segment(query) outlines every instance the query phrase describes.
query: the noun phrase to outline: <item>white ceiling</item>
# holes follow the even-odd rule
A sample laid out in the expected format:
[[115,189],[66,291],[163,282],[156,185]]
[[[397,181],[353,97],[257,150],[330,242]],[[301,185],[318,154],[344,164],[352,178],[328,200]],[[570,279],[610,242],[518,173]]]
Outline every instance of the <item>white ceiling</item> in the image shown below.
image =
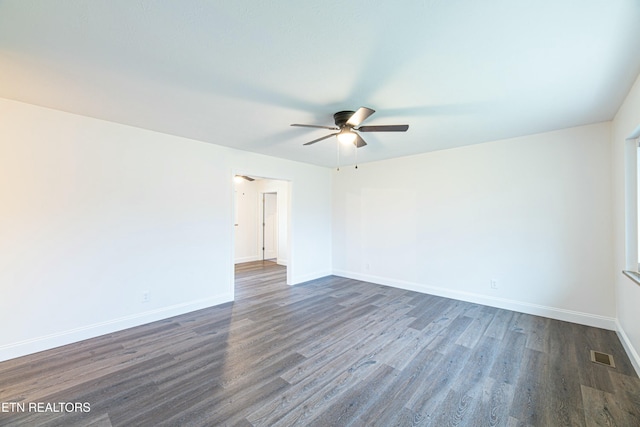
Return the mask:
[[[368,145],[358,151],[358,161],[366,162],[611,120],[640,71],[640,1],[634,0],[501,0],[311,1],[263,1],[21,0],[0,0],[0,97],[283,158],[327,166],[336,165],[335,137],[307,147],[301,145],[330,131],[290,127],[291,123],[333,125],[333,112],[367,106],[378,111],[365,124],[410,124],[408,133],[363,133]],[[344,163],[353,162],[353,147],[342,153]]]

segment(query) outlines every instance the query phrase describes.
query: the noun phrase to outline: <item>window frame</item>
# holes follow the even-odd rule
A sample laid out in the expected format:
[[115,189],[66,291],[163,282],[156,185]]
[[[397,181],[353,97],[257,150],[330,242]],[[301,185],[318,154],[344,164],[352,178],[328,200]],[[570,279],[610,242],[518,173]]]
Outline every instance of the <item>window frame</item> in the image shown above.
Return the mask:
[[625,269],[622,273],[640,286],[640,125],[638,125],[634,131],[625,139],[625,179],[625,230],[626,240]]

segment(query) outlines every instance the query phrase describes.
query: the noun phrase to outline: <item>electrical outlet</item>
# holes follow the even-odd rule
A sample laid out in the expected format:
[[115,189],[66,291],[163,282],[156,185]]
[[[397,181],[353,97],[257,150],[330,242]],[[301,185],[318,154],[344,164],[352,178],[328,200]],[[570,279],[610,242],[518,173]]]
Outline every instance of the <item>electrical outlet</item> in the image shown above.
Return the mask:
[[498,284],[496,280],[494,279],[493,278],[490,282],[491,288],[494,289],[498,289]]
[[150,300],[150,295],[149,291],[144,291],[142,294],[142,302],[144,303],[148,303]]

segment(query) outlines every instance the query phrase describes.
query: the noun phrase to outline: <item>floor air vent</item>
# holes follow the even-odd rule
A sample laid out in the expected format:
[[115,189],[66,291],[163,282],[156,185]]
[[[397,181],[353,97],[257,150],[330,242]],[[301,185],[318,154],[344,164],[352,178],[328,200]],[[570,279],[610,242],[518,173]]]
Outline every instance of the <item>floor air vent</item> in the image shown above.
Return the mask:
[[590,351],[591,355],[591,361],[597,363],[615,368],[615,364],[612,355],[592,350]]

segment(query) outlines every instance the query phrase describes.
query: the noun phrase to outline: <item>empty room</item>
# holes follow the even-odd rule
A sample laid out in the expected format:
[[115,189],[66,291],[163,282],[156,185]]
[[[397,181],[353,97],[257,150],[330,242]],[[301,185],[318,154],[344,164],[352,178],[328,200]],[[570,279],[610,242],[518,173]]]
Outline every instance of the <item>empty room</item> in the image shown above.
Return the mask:
[[401,2],[188,1],[116,0],[76,1],[0,0],[0,426],[624,426],[640,426],[640,197],[640,4],[637,0],[540,2],[412,0]]

